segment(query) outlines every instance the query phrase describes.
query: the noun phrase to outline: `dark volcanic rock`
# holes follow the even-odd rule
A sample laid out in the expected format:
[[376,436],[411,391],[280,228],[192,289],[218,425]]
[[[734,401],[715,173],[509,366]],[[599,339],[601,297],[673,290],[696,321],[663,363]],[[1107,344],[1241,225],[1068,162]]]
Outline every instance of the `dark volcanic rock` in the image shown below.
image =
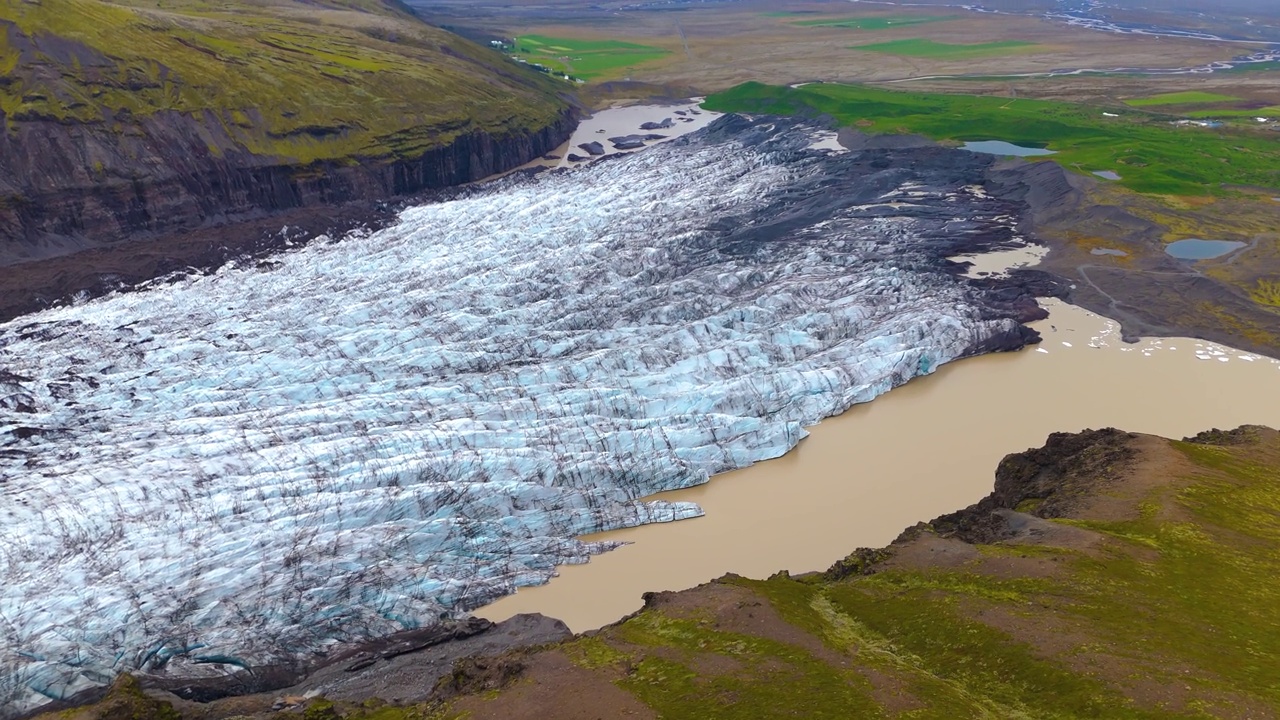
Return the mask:
[[567,160],[571,162],[583,162],[589,160],[590,158],[578,155],[574,153],[569,153],[567,156]]
[[1228,446],[1246,445],[1257,441],[1261,434],[1275,432],[1264,426],[1252,425],[1244,425],[1234,429],[1226,431],[1215,428],[1201,432],[1194,436],[1183,438],[1183,442],[1205,445]]
[[606,154],[604,147],[599,141],[592,141],[594,142],[580,144],[578,147],[592,156],[598,156]]
[[641,124],[640,129],[645,130],[654,130],[667,129],[674,126],[674,122],[672,118],[666,118],[660,122],[646,122]]
[[[182,113],[162,112],[137,120],[138,131],[120,135],[105,125],[79,126],[74,133],[55,121],[30,121],[8,125],[0,140],[0,267],[143,239],[162,237],[204,227],[263,217],[294,209],[338,205],[352,201],[388,198],[472,182],[532,160],[563,144],[576,124],[575,114],[567,110],[550,124],[527,131],[513,131],[498,135],[481,132],[464,133],[448,145],[428,150],[413,159],[373,159],[361,162],[321,161],[305,164],[244,152],[231,137],[210,137],[211,128],[222,127]],[[116,177],[96,178],[86,174],[83,158],[99,158],[99,166],[118,169]]]
[[[550,125],[532,132],[513,132],[499,136],[482,133],[463,134],[450,145],[428,151],[413,160],[314,163],[304,167],[232,151],[209,157],[201,125],[184,116],[161,115],[142,121],[153,129],[137,136],[117,137],[84,128],[72,143],[60,139],[59,129],[29,122],[0,135],[0,175],[50,189],[13,191],[22,201],[6,200],[6,180],[0,178],[0,267],[20,264],[21,272],[0,273],[0,322],[82,292],[94,295],[189,268],[216,267],[235,257],[290,245],[294,239],[379,225],[395,216],[383,199],[441,190],[519,166],[564,143],[576,124],[574,114],[567,112]],[[116,163],[142,162],[151,170],[128,183],[96,183],[58,174],[78,156],[114,156]]]
[[315,671],[290,689],[290,693],[320,692],[330,699],[360,701],[371,697],[394,698],[407,703],[424,701],[430,696],[440,680],[447,677],[459,661],[469,658],[499,655],[513,649],[559,641],[572,636],[569,630],[562,621],[535,614],[519,615],[475,633],[449,639],[421,650],[368,664],[358,661],[360,668],[348,670],[354,662],[333,663]]
[[[968,543],[990,543],[1012,534],[1005,511],[1016,510],[1042,518],[1067,517],[1078,503],[1125,471],[1138,455],[1132,443],[1136,435],[1111,428],[1074,433],[1055,433],[1048,436],[1045,446],[1006,456],[997,467],[994,491],[974,505],[957,512],[941,516],[927,525],[943,536],[954,536]],[[1034,507],[1019,507],[1028,502]]]

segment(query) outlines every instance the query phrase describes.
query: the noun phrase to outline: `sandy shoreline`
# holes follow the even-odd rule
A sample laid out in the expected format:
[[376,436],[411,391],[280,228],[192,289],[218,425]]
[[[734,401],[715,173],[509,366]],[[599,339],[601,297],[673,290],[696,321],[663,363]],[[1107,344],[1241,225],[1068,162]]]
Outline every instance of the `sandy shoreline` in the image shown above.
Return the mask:
[[[608,138],[635,135],[664,136],[660,139],[645,140],[646,147],[669,141],[707,126],[723,114],[701,109],[700,102],[705,98],[692,98],[686,101],[664,105],[643,103],[631,104],[617,103],[607,108],[598,109],[592,114],[583,118],[568,140],[546,156],[534,160],[494,177],[540,168],[569,168],[582,166],[601,157],[637,152],[643,149],[617,150]],[[599,142],[604,152],[603,156],[592,156],[579,145]],[[669,120],[673,123],[668,129],[644,130],[641,125],[648,122],[659,123]],[[571,153],[583,159],[576,162],[568,160]],[[494,179],[490,177],[481,182]]]
[[1050,319],[1033,324],[1046,338],[1037,348],[962,360],[811,428],[811,436],[782,458],[714,477],[706,486],[654,496],[661,499],[697,501],[706,512],[705,517],[664,525],[653,525],[591,536],[590,540],[621,540],[632,544],[593,559],[589,565],[560,567],[560,576],[547,585],[523,589],[476,612],[497,621],[519,613],[537,612],[559,618],[577,632],[604,626],[641,607],[642,592],[688,588],[728,572],[762,578],[782,569],[798,572],[824,569],[856,548],[885,546],[905,527],[969,505],[990,491],[995,467],[1004,455],[1041,445],[1049,433],[1110,426],[1178,438],[1212,427],[1231,428],[1248,422],[1280,427],[1280,361],[1189,338],[1151,338],[1132,345],[1122,344],[1116,323],[1077,307],[1047,300]]

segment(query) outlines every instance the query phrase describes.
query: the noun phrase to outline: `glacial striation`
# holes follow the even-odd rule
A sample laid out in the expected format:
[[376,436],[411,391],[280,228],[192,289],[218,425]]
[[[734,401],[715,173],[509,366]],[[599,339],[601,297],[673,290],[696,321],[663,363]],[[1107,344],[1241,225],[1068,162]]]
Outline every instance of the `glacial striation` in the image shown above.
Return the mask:
[[546,582],[560,563],[579,563],[610,546],[575,539],[583,533],[697,516],[693,504],[646,501],[651,493],[705,483],[710,475],[782,455],[806,435],[805,427],[965,355],[1020,348],[1037,337],[1020,324],[1036,311],[1030,295],[1006,280],[966,280],[948,255],[1016,245],[1019,204],[983,190],[992,159],[939,147],[884,148],[838,153],[811,148],[812,129],[788,120],[727,116],[703,131],[636,154],[605,159],[585,168],[501,179],[445,202],[408,209],[386,230],[315,242],[265,261],[170,280],[0,324],[0,705],[11,715],[109,683],[121,671],[152,678],[216,678],[268,666],[296,671],[351,644],[456,617],[519,586]]

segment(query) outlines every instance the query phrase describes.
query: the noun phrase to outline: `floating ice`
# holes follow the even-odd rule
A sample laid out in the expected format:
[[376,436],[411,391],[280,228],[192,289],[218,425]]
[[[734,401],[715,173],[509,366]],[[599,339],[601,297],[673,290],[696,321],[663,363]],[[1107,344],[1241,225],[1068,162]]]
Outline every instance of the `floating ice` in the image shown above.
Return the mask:
[[[584,169],[499,182],[452,201],[409,209],[387,230],[301,248],[271,260],[42,313],[0,326],[0,702],[0,718],[105,682],[124,670],[184,677],[309,657],[337,643],[359,641],[464,612],[609,547],[574,540],[582,533],[697,516],[697,506],[641,499],[787,452],[812,424],[963,355],[1024,342],[1025,333],[986,291],[948,273],[944,256],[981,247],[975,236],[1007,244],[1012,234],[1009,205],[958,190],[981,179],[986,159],[930,148],[904,167],[886,151],[841,154],[808,150],[810,131],[727,118],[697,135]],[[912,203],[897,212],[870,201],[910,191]]]

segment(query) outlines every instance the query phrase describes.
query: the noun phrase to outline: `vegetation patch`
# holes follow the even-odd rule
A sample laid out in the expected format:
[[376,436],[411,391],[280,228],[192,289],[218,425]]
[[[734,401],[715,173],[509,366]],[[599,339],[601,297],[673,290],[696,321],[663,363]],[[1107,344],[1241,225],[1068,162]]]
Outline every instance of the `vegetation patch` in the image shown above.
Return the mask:
[[515,45],[509,47],[509,52],[531,64],[540,65],[554,72],[581,79],[595,79],[605,75],[619,75],[620,71],[663,58],[671,52],[662,48],[614,40],[585,40],[537,35],[525,35],[515,38]]
[[1280,280],[1266,279],[1259,279],[1250,293],[1253,300],[1259,304],[1270,307],[1280,308]]
[[1140,98],[1127,99],[1123,102],[1132,107],[1144,107],[1174,105],[1197,104],[1222,103],[1240,101],[1237,97],[1213,93],[1197,91],[1183,91],[1166,93]]
[[711,110],[830,117],[842,124],[880,133],[919,133],[936,139],[961,141],[1002,140],[1024,146],[1054,149],[1053,160],[1082,174],[1098,168],[1114,169],[1123,178],[1116,182],[1138,192],[1174,196],[1199,196],[1225,193],[1224,184],[1255,186],[1265,188],[1280,187],[1280,147],[1270,133],[1242,128],[1175,127],[1165,120],[1139,113],[1122,113],[1120,117],[1103,117],[1096,107],[1064,102],[955,94],[900,92],[862,86],[818,84],[794,88],[747,83],[709,97],[705,104]]
[[1195,118],[1245,118],[1266,117],[1273,118],[1280,117],[1280,105],[1257,108],[1227,108],[1192,110],[1178,113],[1186,117]]
[[[655,710],[661,718],[699,720],[714,718],[756,720],[763,710],[784,710],[795,717],[840,719],[852,717],[871,718],[883,716],[878,705],[869,697],[870,684],[855,672],[826,663],[798,646],[746,634],[716,630],[708,623],[671,618],[658,611],[648,611],[618,627],[615,636],[629,644],[645,648],[644,656],[619,684]],[[702,660],[707,655],[733,659],[732,665]]]
[[862,30],[882,30],[952,20],[956,16],[902,15],[897,16],[878,16],[819,19],[799,21],[792,24],[805,27],[829,27]]
[[1033,51],[1038,48],[1037,44],[1021,41],[1004,41],[970,44],[956,44],[944,43],[922,38],[912,38],[858,46],[851,49],[912,57],[943,59],[970,59]]

